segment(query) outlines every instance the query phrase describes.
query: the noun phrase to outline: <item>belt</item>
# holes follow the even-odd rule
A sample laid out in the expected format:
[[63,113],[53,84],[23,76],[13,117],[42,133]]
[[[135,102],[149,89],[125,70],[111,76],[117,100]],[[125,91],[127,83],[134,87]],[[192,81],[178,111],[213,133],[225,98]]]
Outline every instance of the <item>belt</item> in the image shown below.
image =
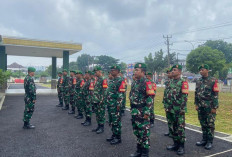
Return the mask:
[[146,104],[131,104],[131,108],[142,108],[146,106]]

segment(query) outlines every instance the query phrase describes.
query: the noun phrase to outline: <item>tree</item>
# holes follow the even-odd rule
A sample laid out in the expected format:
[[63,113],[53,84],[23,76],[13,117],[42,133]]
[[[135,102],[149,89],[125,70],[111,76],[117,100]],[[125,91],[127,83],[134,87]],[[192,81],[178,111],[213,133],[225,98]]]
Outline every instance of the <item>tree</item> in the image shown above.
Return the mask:
[[126,73],[127,65],[126,63],[122,62],[118,65],[121,67],[121,71],[124,73]]
[[4,84],[7,80],[8,79],[9,79],[11,72],[9,71],[3,71],[1,68],[0,71],[0,86],[3,86]]
[[86,72],[84,71],[89,70],[89,65],[92,65],[94,62],[94,57],[91,56],[87,54],[82,54],[82,55],[77,57],[77,66],[79,69],[80,70],[83,72]]
[[74,71],[78,70],[78,67],[77,62],[70,62],[69,65],[69,70],[76,70]]
[[114,65],[118,65],[118,62],[119,60],[112,57],[111,56],[101,55],[102,56],[97,56],[95,61],[95,65],[96,64],[100,66],[101,66],[102,70],[106,72],[110,71],[110,67]]
[[226,42],[222,40],[218,40],[212,41],[213,40],[209,40],[205,42],[202,46],[207,46],[213,48],[211,49],[216,49],[220,51],[224,54],[226,61],[226,63],[230,63],[232,60],[232,44]]
[[214,50],[211,48],[207,46],[201,46],[190,52],[187,57],[187,62],[186,64],[187,70],[193,73],[197,73],[199,72],[198,67],[203,64],[208,64],[210,68],[211,72],[211,76],[213,76],[217,73],[219,73],[219,78],[220,76],[221,78],[220,73],[221,73],[223,68],[226,66],[225,61],[224,55],[222,52],[215,49]]

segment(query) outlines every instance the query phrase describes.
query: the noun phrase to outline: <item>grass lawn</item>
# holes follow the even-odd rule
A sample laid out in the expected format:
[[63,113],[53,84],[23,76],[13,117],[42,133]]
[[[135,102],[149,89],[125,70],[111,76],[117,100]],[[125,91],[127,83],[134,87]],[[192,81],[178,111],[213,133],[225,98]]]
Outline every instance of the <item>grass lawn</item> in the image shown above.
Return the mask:
[[42,83],[40,84],[38,84],[44,87],[51,88],[51,83],[48,84]]
[[[232,134],[232,93],[221,93],[223,92],[219,93],[219,108],[217,111],[217,115],[215,125],[216,123],[216,131]],[[194,92],[190,92],[188,97],[187,108],[186,119],[186,123],[189,123],[195,125],[200,126],[199,119],[198,121],[197,111],[195,110],[194,99]],[[165,116],[165,114],[162,102],[163,96],[164,88],[158,87],[155,99],[155,114],[163,116]],[[128,97],[130,89],[130,86],[128,86],[127,97],[127,106],[130,106],[130,103]]]

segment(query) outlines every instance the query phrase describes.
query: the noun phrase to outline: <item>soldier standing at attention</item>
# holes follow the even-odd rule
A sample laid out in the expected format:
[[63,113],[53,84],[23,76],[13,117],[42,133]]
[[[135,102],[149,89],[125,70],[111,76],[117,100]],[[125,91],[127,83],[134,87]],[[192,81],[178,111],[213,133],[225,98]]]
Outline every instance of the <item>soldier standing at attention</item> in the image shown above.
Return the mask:
[[24,124],[23,128],[26,129],[33,129],[36,127],[30,124],[30,120],[34,111],[34,107],[36,100],[36,88],[33,77],[36,70],[36,69],[32,67],[28,67],[28,75],[25,77],[24,82],[25,95],[24,99],[25,103],[24,118],[23,117]]
[[84,106],[83,90],[83,85],[84,87],[85,82],[83,78],[83,73],[79,71],[76,74],[77,79],[77,83],[75,89],[76,93],[76,97],[75,101],[78,113],[79,114],[75,117],[78,119],[82,119],[83,118]]
[[65,68],[63,71],[63,82],[64,94],[64,98],[65,106],[61,109],[64,110],[69,110],[70,96],[69,90],[70,86],[70,78],[66,75],[68,75],[68,72]]
[[121,116],[125,116],[126,102],[126,98],[127,85],[127,79],[124,77],[122,72],[120,72],[119,75],[123,80],[123,81],[125,85],[125,89],[126,91],[124,92],[123,93],[123,100],[121,110]]
[[112,135],[111,137],[106,139],[112,145],[118,144],[121,143],[121,126],[122,128],[121,119],[121,109],[124,96],[123,94],[126,90],[124,79],[120,77],[119,73],[120,71],[120,67],[116,65],[111,67],[111,73],[114,78],[113,78],[112,82],[107,90],[108,90],[108,94],[106,99],[107,99],[109,111],[109,116],[111,120],[110,127],[111,125]]
[[155,95],[153,87],[151,82],[145,78],[146,71],[147,67],[146,64],[142,63],[138,63],[134,66],[135,70],[134,74],[136,79],[133,84],[131,88],[130,95],[130,101],[131,109],[132,121],[133,131],[135,135],[137,138],[137,151],[133,154],[129,155],[132,157],[138,157],[142,156],[143,157],[148,157],[149,155],[150,141],[149,137],[150,135],[150,119],[152,104],[153,103],[152,96],[154,96]]
[[206,64],[204,64],[198,68],[202,77],[196,82],[195,99],[196,110],[198,111],[198,118],[200,122],[203,134],[202,140],[201,141],[196,143],[197,146],[205,146],[205,149],[210,150],[212,147],[213,140],[214,136],[215,124],[216,115],[216,111],[219,106],[218,101],[218,93],[219,91],[218,80],[208,75],[209,70],[209,66]]
[[166,80],[164,84],[165,84],[165,88],[164,93],[163,102],[165,110],[167,120],[168,128],[169,132],[165,133],[164,132],[164,136],[167,136],[172,137],[173,131],[171,121],[171,117],[169,117],[170,114],[168,112],[168,107],[167,100],[168,102],[168,97],[167,93],[169,93],[170,82],[172,78],[172,74],[171,69],[169,69],[166,71],[167,77],[168,79]]
[[[150,124],[150,128],[153,128],[154,126],[155,115],[154,112],[154,103],[155,95],[151,96],[153,101],[151,109]],[[153,76],[151,72],[147,72],[146,74],[146,78],[152,83],[155,94],[156,94],[156,84],[153,82],[152,77]]]
[[75,104],[76,106],[75,100],[76,90],[75,92],[76,84],[76,76],[75,78],[76,71],[72,70],[71,72],[70,70],[70,85],[69,89],[70,97],[70,102],[71,110],[67,113],[70,114],[75,114]]
[[57,91],[58,92],[59,104],[58,103],[57,107],[63,107],[63,81],[62,72],[59,72],[58,75]]
[[102,133],[104,132],[105,114],[105,104],[103,100],[104,100],[105,90],[108,86],[107,84],[107,80],[102,77],[102,70],[100,66],[96,66],[94,69],[95,75],[97,76],[97,80],[94,87],[93,96],[93,103],[96,108],[95,110],[96,116],[96,120],[98,124],[98,126],[97,128],[92,130],[92,131],[97,133],[98,134]]
[[184,149],[185,137],[185,111],[187,102],[188,92],[188,84],[185,80],[181,78],[182,69],[182,65],[174,65],[171,70],[172,72],[173,80],[170,81],[170,89],[167,94],[167,107],[166,112],[170,118],[171,127],[173,128],[173,133],[172,137],[175,144],[167,146],[167,150],[172,150],[177,151],[178,156],[179,155],[183,155],[185,153]]
[[110,124],[108,125],[111,126],[112,120],[110,116],[110,107],[109,109],[110,105],[110,104],[108,100],[107,100],[109,92],[109,88],[113,82],[114,77],[112,76],[111,72],[108,72],[108,89],[107,87],[106,91],[105,95],[106,93],[105,98],[107,99],[104,100],[107,108],[108,114],[108,121],[106,121]]
[[[90,93],[93,97],[94,92],[93,92],[94,88],[95,84],[96,84],[97,78],[95,75],[95,73],[93,70],[90,75],[91,81],[91,87],[89,88],[93,89],[93,90],[90,90]],[[92,113],[95,113],[95,108],[96,108],[94,103],[90,102],[92,103]],[[91,100],[92,100],[92,99],[91,98]]]
[[86,120],[80,124],[84,125],[82,126],[90,126],[91,124],[92,108],[92,99],[93,95],[92,95],[94,88],[93,83],[91,81],[91,76],[92,72],[90,71],[86,71],[85,74],[85,82],[83,88],[83,95],[84,103],[83,103]]

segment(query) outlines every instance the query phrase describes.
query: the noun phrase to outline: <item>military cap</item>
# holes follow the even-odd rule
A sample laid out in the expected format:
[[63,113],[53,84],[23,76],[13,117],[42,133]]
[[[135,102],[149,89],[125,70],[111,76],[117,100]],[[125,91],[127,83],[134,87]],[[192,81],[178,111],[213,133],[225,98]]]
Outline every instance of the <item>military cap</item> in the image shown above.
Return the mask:
[[94,73],[95,71],[99,71],[103,69],[99,66],[94,67],[94,71],[93,69]]
[[110,69],[112,70],[116,70],[120,71],[120,67],[117,65],[113,65],[113,67],[112,65]]
[[63,72],[68,72],[67,69],[63,69],[62,73]]
[[62,74],[62,72],[58,72],[58,74]]
[[80,71],[77,71],[76,74],[84,74]]
[[28,71],[31,72],[35,72],[37,70],[33,67],[28,67]]
[[146,64],[142,63],[139,63],[135,64],[134,68],[142,68],[146,69],[147,68]]
[[172,71],[172,68],[167,68],[166,71],[166,73],[168,73]]
[[72,73],[76,74],[76,71],[74,70],[70,70],[70,72],[74,72]]
[[171,69],[172,72],[173,68],[178,68],[176,69],[182,70],[182,66],[178,64],[177,65],[173,65]]
[[146,75],[152,75],[152,73],[151,72],[147,72]]
[[86,71],[85,74],[87,73],[91,75],[93,73],[90,71]]
[[209,70],[209,66],[206,64],[202,64],[202,65],[198,67],[199,71],[201,71],[199,70],[203,68]]

